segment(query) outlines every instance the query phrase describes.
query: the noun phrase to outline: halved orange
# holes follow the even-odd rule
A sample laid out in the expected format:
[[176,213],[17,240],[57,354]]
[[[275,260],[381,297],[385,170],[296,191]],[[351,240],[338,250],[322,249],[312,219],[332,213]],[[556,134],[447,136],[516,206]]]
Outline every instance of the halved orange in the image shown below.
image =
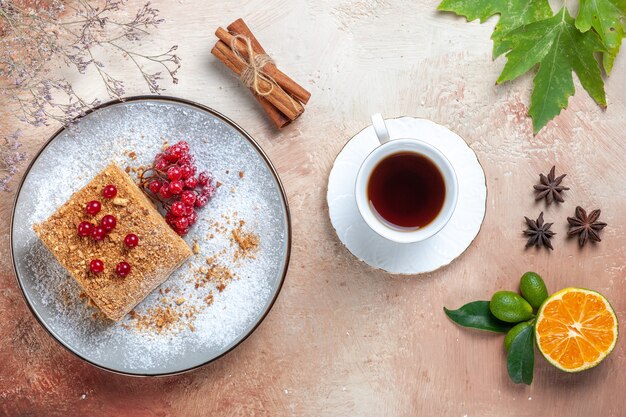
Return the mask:
[[613,350],[617,341],[618,333],[618,325],[617,318],[607,299],[597,292],[579,288],[566,288],[550,296],[539,309],[536,321],[536,340],[538,348],[546,359],[553,365],[566,372],[577,372],[588,369],[597,365]]

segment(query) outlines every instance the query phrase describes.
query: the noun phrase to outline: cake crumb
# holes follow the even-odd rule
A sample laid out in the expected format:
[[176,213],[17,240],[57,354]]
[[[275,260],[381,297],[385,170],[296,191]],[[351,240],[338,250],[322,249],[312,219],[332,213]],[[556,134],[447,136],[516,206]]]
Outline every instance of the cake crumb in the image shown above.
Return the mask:
[[180,305],[184,303],[185,301],[185,299],[181,297],[179,297],[176,301],[176,305]]
[[209,305],[213,304],[214,300],[213,291],[210,291],[208,295],[204,298],[204,302],[205,301],[207,305]]
[[233,229],[231,243],[236,244],[238,247],[234,255],[234,261],[244,258],[255,258],[255,252],[258,250],[260,239],[258,235],[254,233],[244,231],[243,227],[246,221],[240,220],[238,224],[237,228]]
[[244,171],[239,171],[239,178],[242,179],[243,179],[245,175]]
[[117,197],[113,199],[113,204],[117,206],[120,206],[124,207],[128,205],[128,199]]
[[168,307],[157,306],[159,307],[148,309],[147,314],[143,315],[137,313],[131,314],[131,318],[136,321],[135,327],[141,330],[155,330],[159,333],[172,328],[178,321],[180,317],[180,313]]
[[194,242],[192,248],[192,252],[195,254],[199,254],[200,252],[200,247],[196,240]]

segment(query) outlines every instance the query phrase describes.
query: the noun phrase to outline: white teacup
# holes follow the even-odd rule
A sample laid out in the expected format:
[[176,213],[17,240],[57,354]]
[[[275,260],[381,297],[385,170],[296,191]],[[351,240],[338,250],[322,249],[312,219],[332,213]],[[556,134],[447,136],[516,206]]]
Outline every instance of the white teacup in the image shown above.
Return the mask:
[[[362,217],[369,227],[381,236],[389,240],[400,243],[411,243],[425,240],[437,234],[449,221],[455,209],[458,195],[458,184],[455,172],[450,162],[438,149],[431,145],[415,138],[405,138],[391,139],[381,114],[373,114],[372,120],[380,145],[371,152],[363,162],[357,175],[355,193],[357,206]],[[368,183],[373,172],[380,162],[392,155],[406,152],[418,154],[431,160],[442,175],[445,186],[445,195],[442,207],[434,219],[425,226],[413,229],[407,229],[396,227],[384,221],[375,213],[368,195]]]

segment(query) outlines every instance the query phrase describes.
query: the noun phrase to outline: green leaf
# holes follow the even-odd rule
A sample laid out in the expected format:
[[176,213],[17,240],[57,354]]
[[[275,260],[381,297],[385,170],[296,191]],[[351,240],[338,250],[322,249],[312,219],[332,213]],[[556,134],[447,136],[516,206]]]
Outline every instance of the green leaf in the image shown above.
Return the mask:
[[532,383],[534,367],[534,326],[529,326],[520,332],[513,340],[510,346],[507,357],[507,365],[508,373],[513,382],[518,383],[524,383],[528,385]]
[[626,6],[626,0],[581,0],[579,12],[575,23],[577,28],[584,32],[588,31],[591,27],[598,33],[605,45],[608,51],[603,54],[603,65],[607,74],[610,74],[614,60],[619,51],[622,40],[625,36]]
[[583,87],[599,105],[606,108],[606,100],[601,72],[594,53],[607,51],[598,36],[594,31],[581,32],[576,28],[573,19],[565,7],[551,18],[531,23],[509,32],[502,39],[503,47],[507,47],[507,62],[497,82],[500,83],[514,79],[527,72],[539,64],[539,69],[534,79],[534,85],[529,112],[533,120],[535,134],[568,105],[568,98],[575,93],[572,71],[575,71]]
[[450,310],[444,307],[444,312],[451,320],[460,325],[466,327],[495,332],[505,333],[509,331],[514,324],[504,322],[494,317],[489,308],[489,301],[475,301],[467,304],[456,310]]
[[493,56],[496,58],[508,50],[501,45],[501,39],[506,33],[522,25],[547,18],[552,16],[552,12],[548,0],[443,0],[437,10],[453,12],[458,15],[464,16],[470,21],[480,18],[481,23],[490,17],[496,14],[500,15],[499,20],[491,37],[494,42]]

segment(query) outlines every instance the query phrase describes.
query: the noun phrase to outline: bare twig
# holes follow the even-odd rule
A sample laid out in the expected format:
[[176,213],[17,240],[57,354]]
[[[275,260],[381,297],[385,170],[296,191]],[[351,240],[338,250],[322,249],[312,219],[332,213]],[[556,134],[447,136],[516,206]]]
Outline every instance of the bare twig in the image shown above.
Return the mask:
[[[173,83],[177,83],[176,74],[181,62],[175,52],[177,47],[173,46],[166,52],[154,55],[134,50],[125,44],[131,45],[164,21],[148,1],[129,19],[124,19],[120,12],[123,0],[76,0],[65,2],[54,0],[47,2],[45,7],[35,2],[33,7],[22,6],[22,2],[15,0],[0,0],[0,78],[5,80],[0,92],[14,102],[20,120],[35,126],[48,125],[51,121],[68,124],[100,101],[82,99],[66,80],[54,78],[51,74],[51,63],[54,58],[60,59],[68,66],[80,74],[87,74],[89,69],[95,69],[105,87],[108,97],[119,98],[125,94],[124,82],[107,71],[103,62],[97,59],[96,49],[108,54],[119,54],[124,58],[128,58],[138,70],[151,92],[158,93],[164,90],[159,84],[164,70]],[[149,66],[160,66],[162,70],[150,71]]]

